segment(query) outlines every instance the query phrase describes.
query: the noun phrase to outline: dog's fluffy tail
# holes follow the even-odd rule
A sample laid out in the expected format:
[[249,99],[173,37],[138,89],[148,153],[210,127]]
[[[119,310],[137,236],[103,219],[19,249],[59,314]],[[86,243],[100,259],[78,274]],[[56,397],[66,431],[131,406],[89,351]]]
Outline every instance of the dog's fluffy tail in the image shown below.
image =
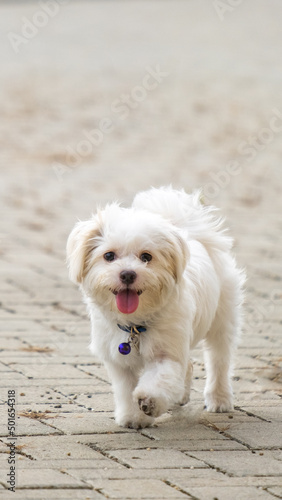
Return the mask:
[[155,188],[137,194],[133,202],[133,207],[155,213],[159,214],[180,229],[188,231],[188,238],[197,240],[206,246],[212,247],[218,250],[227,251],[232,247],[233,240],[225,234],[225,229],[222,228],[224,218],[216,216],[217,208],[210,206],[204,206],[203,201],[202,190],[195,190],[192,194],[188,194],[183,190],[175,190],[170,186]]
[[188,195],[184,190],[175,190],[170,186],[157,188],[151,188],[150,190],[138,193],[134,199],[133,206],[139,209],[144,209],[154,213],[158,213],[175,225],[181,227],[187,227],[187,217],[191,216],[193,212],[201,207],[201,200],[202,194],[200,189]]

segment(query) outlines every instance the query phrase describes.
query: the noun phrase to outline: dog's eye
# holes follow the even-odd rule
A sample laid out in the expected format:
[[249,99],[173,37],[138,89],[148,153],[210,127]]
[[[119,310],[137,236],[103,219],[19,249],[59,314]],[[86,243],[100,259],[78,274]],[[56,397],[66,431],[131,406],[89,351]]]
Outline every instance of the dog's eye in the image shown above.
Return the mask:
[[114,252],[108,252],[104,254],[104,259],[109,262],[113,261],[114,259],[115,261],[116,256]]
[[145,252],[141,254],[140,259],[141,261],[146,263],[151,261],[152,259],[152,255],[151,255],[148,253]]

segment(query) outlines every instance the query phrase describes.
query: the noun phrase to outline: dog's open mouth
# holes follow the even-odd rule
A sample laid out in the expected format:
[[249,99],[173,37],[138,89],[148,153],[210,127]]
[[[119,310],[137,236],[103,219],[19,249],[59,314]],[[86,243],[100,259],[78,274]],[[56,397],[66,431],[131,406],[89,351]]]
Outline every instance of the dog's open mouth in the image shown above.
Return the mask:
[[118,310],[124,314],[130,314],[134,313],[137,309],[139,304],[139,296],[141,295],[142,291],[140,290],[136,290],[128,288],[116,292],[112,292],[115,294],[116,298],[116,302]]

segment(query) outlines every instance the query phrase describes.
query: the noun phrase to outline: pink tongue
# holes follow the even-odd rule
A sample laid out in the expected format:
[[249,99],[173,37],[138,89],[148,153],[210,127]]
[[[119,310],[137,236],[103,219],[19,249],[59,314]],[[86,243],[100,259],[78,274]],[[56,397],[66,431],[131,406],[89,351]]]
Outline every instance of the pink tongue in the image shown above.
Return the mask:
[[139,303],[139,297],[136,291],[130,290],[131,289],[127,289],[120,292],[116,295],[116,303],[119,310],[121,312],[125,314],[130,314],[134,312],[135,312],[138,307]]

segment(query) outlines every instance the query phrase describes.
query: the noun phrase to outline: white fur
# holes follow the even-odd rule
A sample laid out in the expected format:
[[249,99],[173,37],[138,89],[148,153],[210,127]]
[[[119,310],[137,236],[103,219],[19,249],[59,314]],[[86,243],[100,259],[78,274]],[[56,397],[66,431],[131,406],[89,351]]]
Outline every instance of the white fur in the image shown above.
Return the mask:
[[[115,414],[118,425],[136,428],[148,426],[160,415],[175,403],[185,404],[189,399],[192,371],[189,352],[198,342],[203,340],[207,375],[205,391],[205,403],[208,411],[230,411],[233,407],[231,381],[231,359],[240,331],[243,273],[238,269],[230,252],[232,241],[222,229],[222,220],[215,216],[215,208],[201,205],[199,191],[191,195],[166,187],[137,194],[131,208],[122,208],[116,203],[107,206],[88,221],[77,223],[69,237],[67,248],[68,261],[71,279],[80,285],[88,308],[92,325],[91,351],[103,360],[113,384],[116,410]],[[115,294],[126,286],[120,280],[120,273],[124,270],[134,271],[137,276],[136,281],[128,287],[141,292],[138,309],[130,314],[121,313],[117,307]],[[146,325],[147,331],[140,334],[140,348],[125,356],[118,352],[119,343],[127,341],[129,335],[116,325]],[[105,261],[104,254],[111,251],[115,252],[117,258],[111,262]],[[151,253],[152,260],[146,263],[139,259],[143,252]]]

